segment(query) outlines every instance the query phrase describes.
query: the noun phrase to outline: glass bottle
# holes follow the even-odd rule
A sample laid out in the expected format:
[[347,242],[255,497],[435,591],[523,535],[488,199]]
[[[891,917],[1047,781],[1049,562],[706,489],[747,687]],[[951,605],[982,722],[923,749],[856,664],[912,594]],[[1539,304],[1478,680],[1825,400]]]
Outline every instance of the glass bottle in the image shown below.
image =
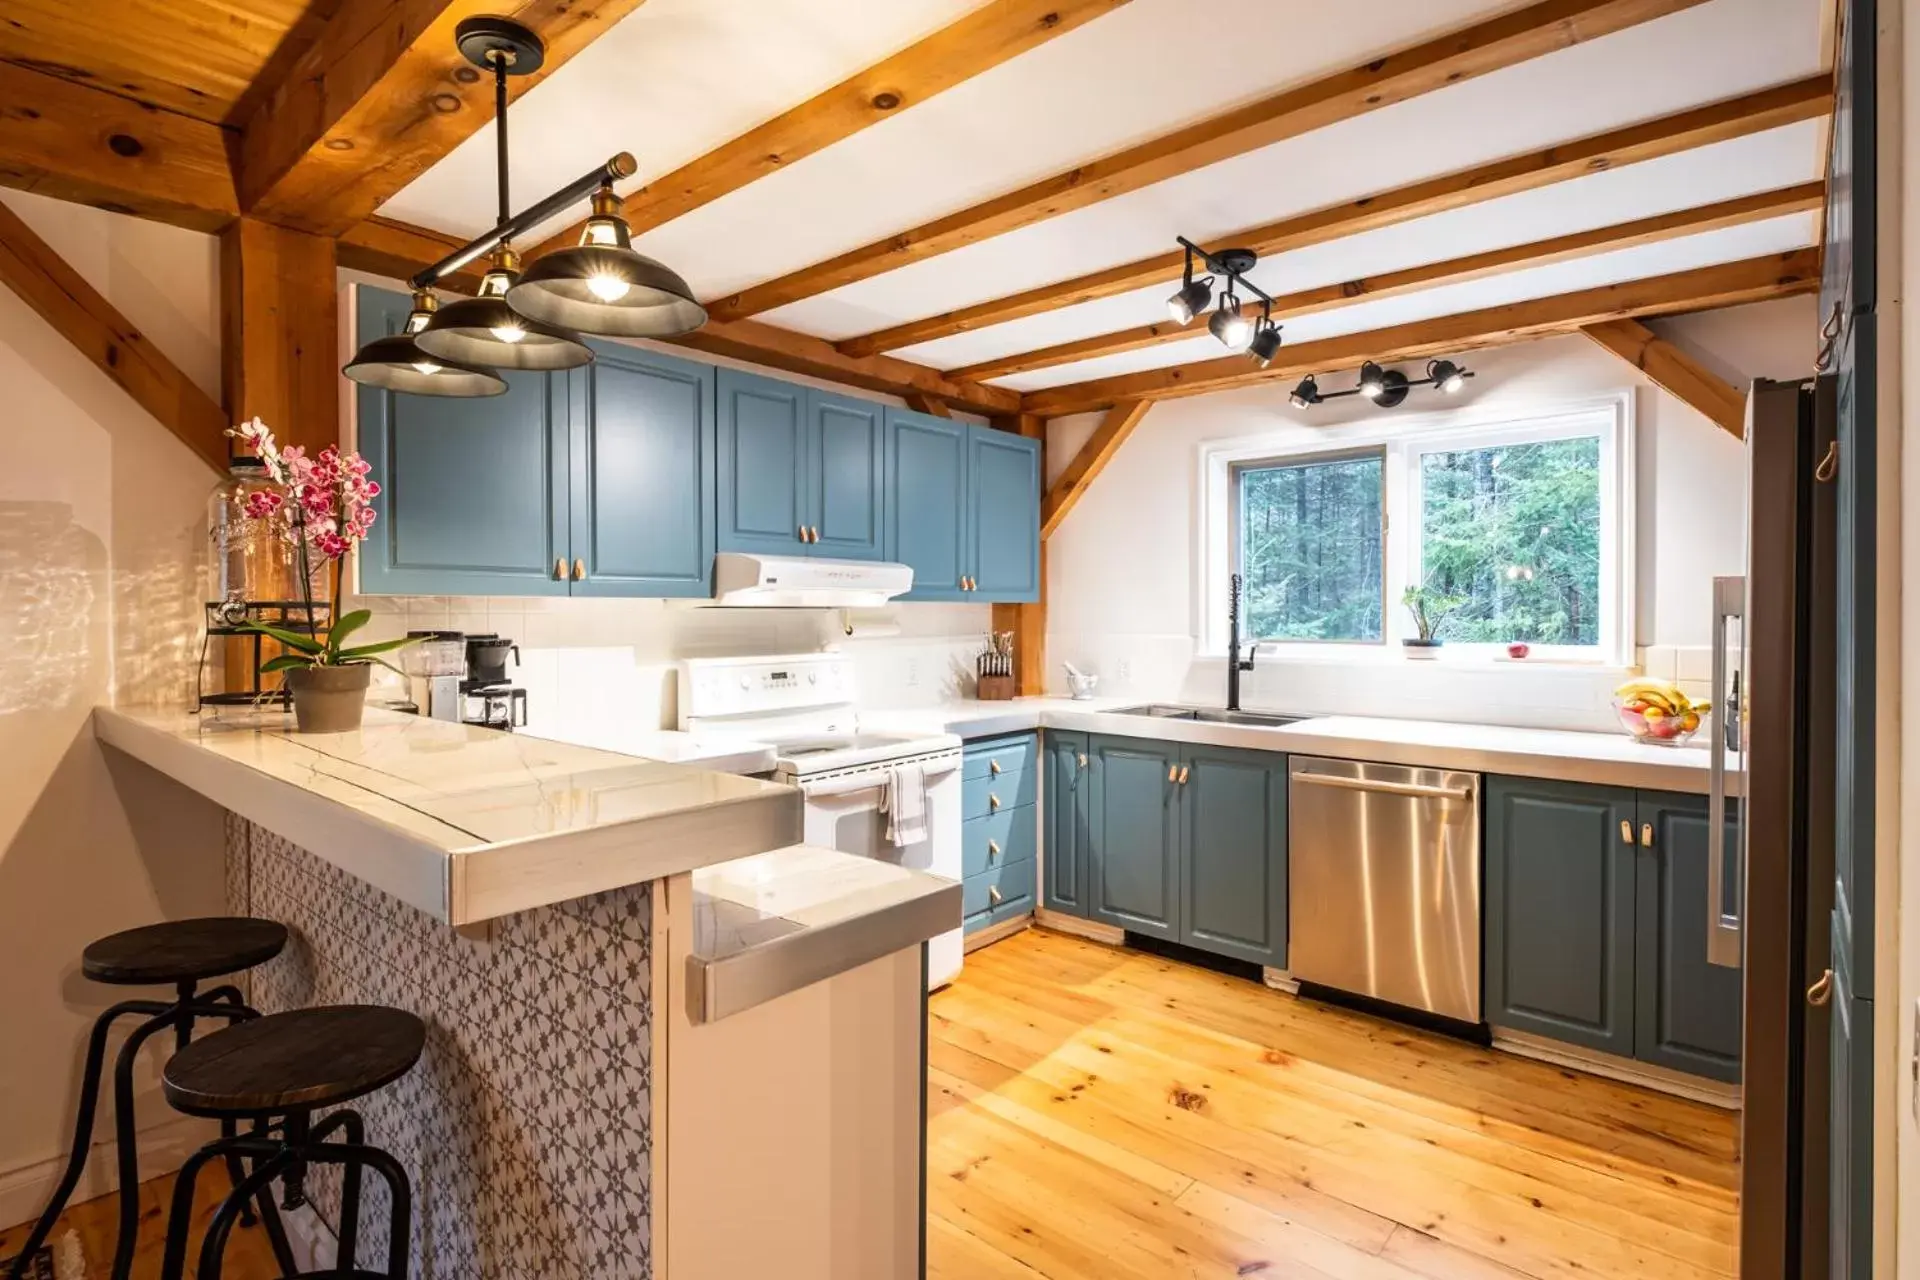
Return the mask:
[[247,620],[249,602],[284,599],[295,578],[289,542],[283,535],[283,522],[250,514],[249,503],[253,494],[265,491],[278,496],[282,493],[258,458],[240,457],[231,462],[228,477],[215,488],[208,500],[207,527],[210,546],[208,595],[210,622],[231,627]]

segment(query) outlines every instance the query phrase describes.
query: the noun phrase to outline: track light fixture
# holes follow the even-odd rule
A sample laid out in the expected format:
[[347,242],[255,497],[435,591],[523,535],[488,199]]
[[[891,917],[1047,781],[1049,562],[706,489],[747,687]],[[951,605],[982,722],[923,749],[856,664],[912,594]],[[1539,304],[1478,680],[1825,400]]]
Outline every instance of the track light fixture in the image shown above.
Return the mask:
[[[1209,307],[1215,277],[1211,275],[1195,280],[1196,259],[1225,280],[1217,309],[1207,322],[1210,333],[1230,350],[1249,352],[1260,367],[1267,367],[1282,342],[1280,327],[1272,318],[1273,298],[1244,277],[1259,260],[1253,251],[1235,248],[1211,253],[1183,237],[1176,238],[1186,252],[1181,288],[1167,301],[1170,314],[1179,325],[1188,325]],[[1239,297],[1243,291],[1260,301],[1260,315],[1257,323]]]
[[[671,337],[700,327],[708,317],[682,278],[663,265],[634,251],[613,184],[638,171],[633,156],[625,151],[517,214],[510,213],[508,181],[507,78],[532,73],[544,63],[544,44],[523,24],[504,17],[476,16],[461,21],[455,29],[455,45],[466,59],[494,76],[498,218],[493,228],[412,278],[416,304],[405,335],[368,341],[345,368],[346,377],[365,384],[430,396],[497,394],[505,384],[482,368],[564,369],[590,362],[594,356],[575,331],[630,336]],[[594,208],[580,245],[541,257],[523,275],[510,243],[591,193]],[[489,255],[493,259],[477,297],[456,302],[439,311],[421,305],[436,283]],[[414,378],[397,372],[396,357],[423,352],[422,361],[399,361],[413,368]]]
[[[1474,377],[1474,373],[1452,360],[1436,359],[1429,362],[1424,379],[1410,379],[1400,370],[1385,368],[1376,362],[1368,361],[1362,365],[1356,385],[1344,391],[1322,391],[1312,375],[1304,376],[1289,395],[1290,403],[1298,409],[1308,409],[1327,400],[1355,396],[1365,397],[1379,407],[1390,408],[1403,403],[1415,387],[1432,386],[1444,394],[1455,394],[1464,388],[1465,380]],[[1257,339],[1254,354],[1259,355]]]

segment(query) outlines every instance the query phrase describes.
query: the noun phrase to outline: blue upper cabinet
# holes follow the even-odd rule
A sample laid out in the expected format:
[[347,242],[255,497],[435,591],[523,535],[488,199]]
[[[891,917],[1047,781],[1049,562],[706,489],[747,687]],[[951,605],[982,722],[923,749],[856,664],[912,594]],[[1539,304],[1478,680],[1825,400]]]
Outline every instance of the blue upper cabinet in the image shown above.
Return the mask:
[[718,550],[765,554],[803,555],[808,553],[802,530],[809,522],[807,485],[809,426],[806,388],[730,369],[720,369],[717,376],[718,478]]
[[570,497],[573,595],[661,597],[708,595],[715,544],[716,435],[714,413],[715,370],[629,345],[592,341],[596,363],[571,374]]
[[[571,576],[556,570],[570,564],[567,480],[567,386],[565,376],[536,372],[506,373],[509,390],[499,397],[472,399],[405,395],[366,386],[356,387],[357,445],[382,488],[378,518],[359,554],[359,590],[369,594],[454,595],[565,595]],[[357,333],[366,337],[400,331],[410,307],[404,295],[362,287],[357,290]]]
[[968,468],[970,430],[966,424],[902,409],[886,409],[888,507],[885,522],[884,557],[911,566],[915,578],[906,600],[960,601],[977,598],[965,586],[970,573],[968,531]]
[[969,428],[970,556],[971,598],[1001,602],[1031,602],[1040,599],[1040,517],[1041,483],[1040,440],[977,425]]
[[810,554],[845,559],[877,560],[883,558],[886,503],[886,430],[884,409],[879,404],[811,389],[806,396],[807,455],[806,498],[803,523],[811,530]]

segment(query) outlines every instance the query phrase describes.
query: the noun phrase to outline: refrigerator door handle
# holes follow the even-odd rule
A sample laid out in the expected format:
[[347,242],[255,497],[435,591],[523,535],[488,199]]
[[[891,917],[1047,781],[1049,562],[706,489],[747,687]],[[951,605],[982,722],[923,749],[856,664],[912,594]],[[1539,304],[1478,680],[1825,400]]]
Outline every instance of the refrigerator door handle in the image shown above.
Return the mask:
[[[1736,968],[1741,966],[1743,921],[1739,912],[1729,913],[1723,908],[1728,870],[1725,832],[1728,807],[1727,739],[1730,726],[1723,722],[1712,725],[1709,735],[1709,831],[1707,865],[1707,958],[1711,964]],[[1743,620],[1746,595],[1745,577],[1715,577],[1714,585],[1711,675],[1712,715],[1738,721],[1740,708],[1729,705],[1729,682],[1728,621]],[[1744,846],[1735,855],[1744,857]]]

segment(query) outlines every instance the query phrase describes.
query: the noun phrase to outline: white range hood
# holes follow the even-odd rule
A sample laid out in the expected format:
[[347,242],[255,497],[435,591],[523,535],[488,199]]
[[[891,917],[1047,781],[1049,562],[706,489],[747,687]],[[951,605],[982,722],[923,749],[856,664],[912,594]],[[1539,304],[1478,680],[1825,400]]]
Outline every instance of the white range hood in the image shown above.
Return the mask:
[[912,568],[900,563],[722,553],[715,555],[713,605],[735,607],[875,608],[908,591],[912,585]]

